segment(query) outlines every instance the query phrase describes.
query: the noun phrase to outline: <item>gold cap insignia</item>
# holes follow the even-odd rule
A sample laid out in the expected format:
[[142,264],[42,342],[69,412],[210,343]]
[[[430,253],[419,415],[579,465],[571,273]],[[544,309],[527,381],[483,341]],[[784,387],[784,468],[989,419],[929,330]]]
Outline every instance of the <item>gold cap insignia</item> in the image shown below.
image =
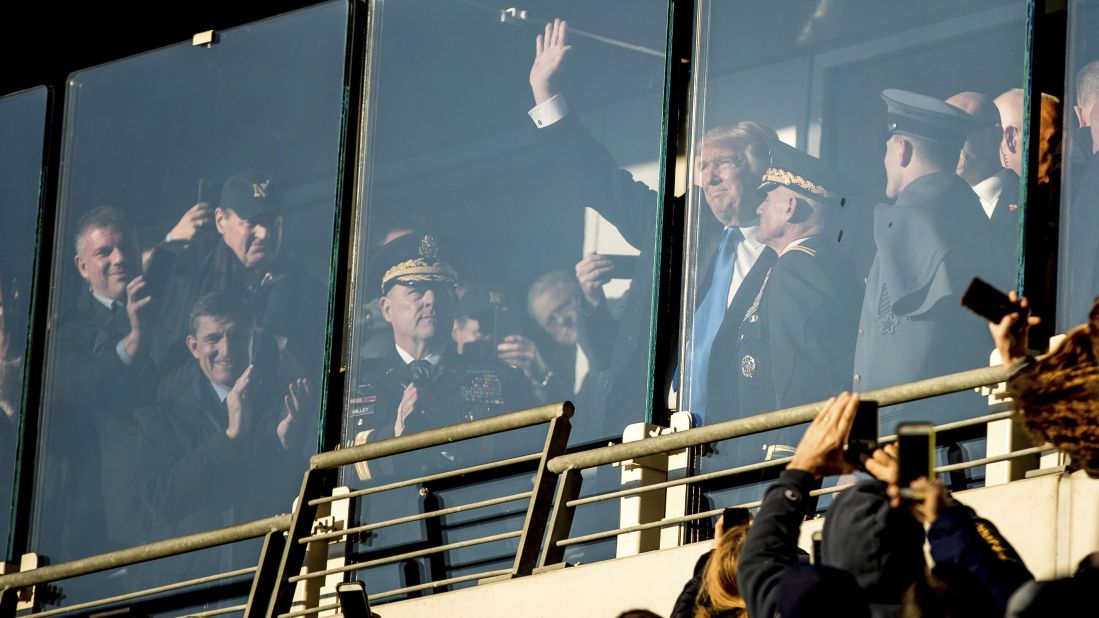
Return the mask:
[[432,235],[424,235],[420,243],[419,253],[420,257],[426,259],[434,259],[437,257],[439,248],[437,239]]

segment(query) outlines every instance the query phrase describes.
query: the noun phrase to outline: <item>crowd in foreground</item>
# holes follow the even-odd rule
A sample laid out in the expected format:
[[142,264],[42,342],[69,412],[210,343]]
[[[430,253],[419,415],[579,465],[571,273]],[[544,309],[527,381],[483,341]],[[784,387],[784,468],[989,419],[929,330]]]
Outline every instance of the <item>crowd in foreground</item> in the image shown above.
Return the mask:
[[[1091,593],[1099,583],[1099,551],[1084,557],[1071,577],[1038,582],[1007,538],[988,520],[951,495],[934,473],[903,485],[899,482],[897,446],[893,443],[861,457],[862,466],[852,466],[844,451],[860,399],[858,394],[842,393],[828,400],[804,434],[789,464],[765,495],[752,522],[728,526],[718,520],[714,548],[698,560],[695,571],[676,601],[671,618],[843,616],[858,617],[978,617],[1075,616],[1096,615]],[[1099,479],[1099,426],[1096,409],[1096,387],[1099,383],[1099,303],[1091,312],[1089,323],[1070,330],[1061,346],[1040,360],[1026,354],[1027,329],[1039,319],[1012,314],[989,326],[1009,373],[1008,388],[1024,424],[1039,440],[1051,443],[1070,456],[1073,466]],[[810,508],[810,492],[824,476],[854,473],[857,469],[869,476],[840,493],[828,509],[819,547],[812,557],[798,547],[799,530]],[[621,615],[638,618],[656,615],[646,610],[632,610]]]

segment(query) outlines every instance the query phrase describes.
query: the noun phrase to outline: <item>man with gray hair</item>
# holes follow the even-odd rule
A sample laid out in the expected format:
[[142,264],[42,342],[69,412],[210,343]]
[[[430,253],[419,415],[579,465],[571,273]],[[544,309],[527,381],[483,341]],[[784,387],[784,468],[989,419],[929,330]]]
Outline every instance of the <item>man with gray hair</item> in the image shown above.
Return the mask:
[[[774,131],[752,122],[741,122],[735,125],[713,128],[704,136],[702,147],[696,156],[695,177],[712,217],[703,215],[699,224],[699,283],[692,330],[692,353],[681,369],[689,379],[689,392],[679,397],[698,423],[740,416],[728,403],[736,400],[726,390],[731,382],[720,374],[727,369],[709,364],[711,351],[735,343],[742,318],[758,291],[775,254],[754,236],[759,222],[756,210],[761,200],[755,192],[769,159],[768,146],[777,137]],[[581,201],[607,218],[642,255],[621,320],[610,370],[612,382],[608,398],[617,409],[628,410],[632,420],[639,419],[646,407],[647,339],[637,335],[648,331],[655,245],[657,193],[619,168],[604,149],[569,111],[554,82],[571,47],[567,44],[567,23],[555,19],[538,38],[529,81],[536,106],[528,112],[562,169],[557,173],[572,185]],[[614,269],[602,268],[597,283],[609,281]],[[670,371],[657,382],[671,380]]]
[[1080,141],[1089,141],[1086,160],[1073,167],[1073,182],[1070,190],[1071,200],[1067,218],[1062,218],[1062,228],[1067,227],[1067,251],[1061,254],[1067,257],[1060,283],[1064,301],[1059,317],[1062,324],[1071,325],[1085,322],[1099,288],[1099,181],[1099,96],[1099,60],[1094,60],[1078,70],[1075,82],[1076,90],[1074,111],[1082,133],[1087,128],[1087,137]]

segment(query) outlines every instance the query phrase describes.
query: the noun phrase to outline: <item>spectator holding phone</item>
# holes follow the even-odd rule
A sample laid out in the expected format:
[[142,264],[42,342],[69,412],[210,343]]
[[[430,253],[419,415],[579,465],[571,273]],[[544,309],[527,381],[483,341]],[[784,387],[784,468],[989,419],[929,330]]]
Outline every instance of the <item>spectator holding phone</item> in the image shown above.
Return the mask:
[[[718,617],[743,618],[747,616],[747,607],[736,578],[741,549],[749,528],[749,522],[733,523],[726,529],[726,519],[724,514],[715,525],[715,548],[702,555],[696,563],[693,576],[685,585],[676,602],[670,618],[714,618]],[[738,509],[726,509],[727,513]]]

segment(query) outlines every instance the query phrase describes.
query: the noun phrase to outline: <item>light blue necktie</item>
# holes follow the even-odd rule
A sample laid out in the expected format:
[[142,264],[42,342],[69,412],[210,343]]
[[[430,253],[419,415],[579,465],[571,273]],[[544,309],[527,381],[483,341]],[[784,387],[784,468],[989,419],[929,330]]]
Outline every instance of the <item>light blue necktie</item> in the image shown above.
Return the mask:
[[737,246],[742,237],[739,228],[726,228],[723,239],[716,253],[709,288],[696,310],[693,325],[694,346],[690,362],[691,366],[690,410],[696,426],[701,426],[705,420],[705,402],[708,389],[708,370],[710,355],[714,340],[721,326],[726,308],[736,259]]

